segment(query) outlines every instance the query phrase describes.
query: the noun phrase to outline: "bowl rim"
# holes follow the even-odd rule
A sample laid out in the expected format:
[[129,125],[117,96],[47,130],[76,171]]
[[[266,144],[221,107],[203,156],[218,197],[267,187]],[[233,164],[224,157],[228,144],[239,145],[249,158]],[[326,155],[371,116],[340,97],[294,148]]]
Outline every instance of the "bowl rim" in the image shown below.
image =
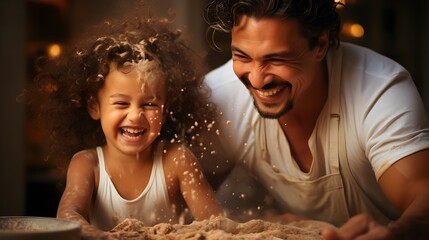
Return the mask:
[[[31,234],[39,235],[42,234],[65,233],[69,233],[77,231],[81,232],[81,224],[75,221],[60,219],[52,217],[32,216],[0,216],[0,235],[18,234],[22,235]],[[60,227],[50,230],[18,230],[20,231],[9,229],[1,229],[1,222],[6,221],[33,221],[35,220],[42,220],[48,223],[50,222],[59,224]]]

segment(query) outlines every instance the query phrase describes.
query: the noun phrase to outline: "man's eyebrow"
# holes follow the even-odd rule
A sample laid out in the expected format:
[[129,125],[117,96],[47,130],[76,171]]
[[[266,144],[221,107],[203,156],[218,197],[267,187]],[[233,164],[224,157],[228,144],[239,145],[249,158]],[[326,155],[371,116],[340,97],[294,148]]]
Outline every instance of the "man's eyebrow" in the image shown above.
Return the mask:
[[264,59],[275,58],[291,58],[292,56],[291,52],[287,51],[283,51],[281,52],[273,53],[265,55],[264,58]]
[[[282,52],[277,52],[268,54],[263,56],[263,59],[280,58],[290,58],[292,57],[292,53],[289,51],[280,51]],[[231,46],[231,51],[233,52],[237,52],[245,56],[249,56],[246,53],[237,47]]]
[[231,46],[231,51],[233,52],[237,52],[243,55],[248,56],[246,53],[237,47],[233,46]]

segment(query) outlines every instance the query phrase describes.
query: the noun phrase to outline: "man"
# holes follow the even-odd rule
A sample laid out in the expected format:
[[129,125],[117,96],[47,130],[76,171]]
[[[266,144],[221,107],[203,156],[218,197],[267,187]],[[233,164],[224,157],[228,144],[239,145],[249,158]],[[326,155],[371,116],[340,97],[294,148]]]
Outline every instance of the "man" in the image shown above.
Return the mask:
[[[428,239],[429,211],[429,132],[421,99],[408,72],[395,62],[368,49],[339,41],[340,20],[336,10],[337,3],[333,0],[214,0],[206,7],[206,19],[212,30],[231,33],[232,61],[208,74],[205,82],[212,88],[212,100],[217,104],[219,111],[219,134],[209,143],[216,146],[216,154],[212,154],[218,161],[223,160],[225,164],[216,163],[213,171],[226,171],[235,163],[241,163],[262,183],[286,213],[327,221],[340,227],[335,230],[325,230],[322,235],[327,239],[403,239]],[[215,160],[206,155],[202,162],[207,166]]]

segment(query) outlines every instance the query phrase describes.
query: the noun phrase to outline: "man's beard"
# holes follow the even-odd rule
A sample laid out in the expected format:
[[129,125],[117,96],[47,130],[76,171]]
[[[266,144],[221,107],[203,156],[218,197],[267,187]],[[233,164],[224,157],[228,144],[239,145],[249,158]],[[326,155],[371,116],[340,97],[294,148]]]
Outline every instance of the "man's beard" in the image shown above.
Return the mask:
[[[249,91],[250,95],[252,95],[253,103],[260,115],[264,118],[276,119],[285,114],[291,110],[293,106],[293,102],[292,100],[288,100],[288,101],[284,107],[282,108],[280,112],[275,113],[265,112],[259,107],[255,98],[249,88],[253,88],[248,78],[248,76],[241,76],[240,80],[246,87]],[[273,88],[280,85],[286,85],[290,88],[292,87],[290,83],[289,82],[273,81],[264,86],[265,89]],[[275,106],[275,104],[264,104],[265,106],[269,108]]]
[[[263,118],[276,119],[280,117],[285,114],[291,110],[293,106],[293,102],[292,100],[288,100],[285,106],[278,112],[273,113],[269,112],[262,111],[260,107],[258,105],[254,98],[253,99],[253,103],[256,108],[258,112]],[[265,106],[269,108],[270,106],[269,104],[265,104]]]

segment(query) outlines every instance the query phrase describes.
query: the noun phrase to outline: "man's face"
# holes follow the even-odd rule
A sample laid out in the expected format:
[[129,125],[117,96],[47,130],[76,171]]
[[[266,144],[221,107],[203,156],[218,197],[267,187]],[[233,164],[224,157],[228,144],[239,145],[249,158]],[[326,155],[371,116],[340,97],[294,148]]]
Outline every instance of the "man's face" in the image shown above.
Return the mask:
[[313,83],[320,80],[320,69],[321,63],[326,53],[327,45],[318,45],[314,48],[310,50],[308,40],[302,34],[299,23],[295,20],[284,20],[272,18],[266,18],[258,19],[244,15],[240,17],[239,24],[233,27],[232,32],[232,41],[231,46],[234,72],[249,90],[253,97],[255,105],[262,117],[273,118],[278,118],[290,111],[311,100],[312,92],[317,90],[312,87]]

